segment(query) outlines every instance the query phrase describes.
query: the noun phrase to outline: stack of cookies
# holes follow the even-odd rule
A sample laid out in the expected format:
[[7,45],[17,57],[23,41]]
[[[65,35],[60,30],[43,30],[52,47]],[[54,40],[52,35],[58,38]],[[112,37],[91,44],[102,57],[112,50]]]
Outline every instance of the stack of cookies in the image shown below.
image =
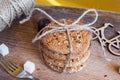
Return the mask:
[[[43,59],[46,65],[48,66],[52,69],[59,72],[71,73],[79,71],[88,63],[88,60],[90,56],[90,41],[92,36],[90,32],[83,30],[76,30],[74,31],[70,31],[70,35],[72,43],[73,51],[70,57],[70,46],[67,33],[66,32],[66,31],[52,33],[48,34],[44,37],[41,39],[40,40],[40,50],[43,56]],[[59,25],[53,22],[52,22],[47,25],[50,26],[58,27]],[[66,19],[66,23],[69,24],[73,23],[74,20],[68,19]],[[57,20],[62,23],[65,21],[61,20]],[[80,22],[79,22],[78,24],[84,24]],[[50,29],[47,29],[42,32],[49,30]]]

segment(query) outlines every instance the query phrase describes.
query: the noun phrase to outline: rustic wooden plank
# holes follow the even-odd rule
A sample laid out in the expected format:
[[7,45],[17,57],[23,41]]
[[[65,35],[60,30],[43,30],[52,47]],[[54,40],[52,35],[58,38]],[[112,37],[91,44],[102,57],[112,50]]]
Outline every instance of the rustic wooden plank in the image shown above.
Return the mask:
[[[53,71],[48,68],[41,60],[41,59],[38,47],[38,42],[37,42],[34,44],[31,43],[32,39],[33,39],[37,32],[37,24],[38,20],[44,17],[46,17],[42,14],[37,12],[34,12],[33,16],[31,19],[31,21],[29,21],[23,24],[22,25],[17,22],[14,23],[11,28],[7,29],[2,32],[0,32],[0,44],[3,43],[7,44],[7,45],[10,49],[10,53],[7,57],[17,62],[18,64],[23,65],[26,60],[29,60],[35,63],[36,65],[36,71],[32,74],[37,77],[41,80],[103,80],[106,78],[108,78],[110,80],[120,80],[120,76],[117,71],[118,68],[120,64],[120,57],[112,55],[107,50],[107,56],[113,60],[113,61],[109,63],[106,61],[105,60],[102,54],[101,55],[102,51],[100,45],[98,42],[99,41],[92,41],[91,44],[92,49],[91,54],[90,60],[88,65],[81,71],[76,73],[70,74],[61,74]],[[60,7],[42,6],[36,6],[43,9],[52,16],[56,19],[65,18],[71,18],[75,19],[85,11],[85,9],[75,8]],[[99,18],[97,22],[93,26],[99,27],[103,25],[104,23],[109,22],[116,26],[114,26],[114,28],[116,31],[120,30],[120,13],[111,12],[105,11],[98,11],[99,13]],[[15,78],[14,78],[9,75],[5,72],[1,66],[0,67],[0,80],[8,80],[9,77],[9,80],[20,80]],[[109,39],[110,38],[113,36],[115,36],[115,34],[111,28],[108,28],[106,31],[106,35]],[[94,15],[93,13],[89,13],[82,21],[84,22],[88,22],[92,20]],[[108,75],[107,76],[107,77],[104,76]]]

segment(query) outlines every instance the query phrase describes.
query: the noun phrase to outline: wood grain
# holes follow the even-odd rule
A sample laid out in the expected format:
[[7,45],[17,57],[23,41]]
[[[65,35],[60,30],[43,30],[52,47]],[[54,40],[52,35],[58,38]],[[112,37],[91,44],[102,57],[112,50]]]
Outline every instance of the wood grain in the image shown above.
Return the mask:
[[[15,61],[22,66],[23,65],[25,61],[29,60],[35,63],[36,67],[36,71],[31,75],[33,75],[37,77],[41,80],[104,80],[108,78],[110,80],[120,80],[120,76],[118,73],[118,68],[120,65],[120,57],[116,56],[113,55],[106,50],[107,56],[108,57],[112,59],[112,62],[107,62],[104,58],[102,54],[102,51],[99,43],[97,40],[93,41],[91,41],[91,46],[92,50],[91,51],[91,55],[89,63],[82,71],[76,73],[70,74],[61,74],[53,71],[46,66],[41,60],[40,53],[38,47],[38,42],[37,42],[34,44],[31,43],[32,39],[33,39],[37,32],[37,23],[40,19],[45,17],[43,14],[36,12],[35,11],[31,19],[31,20],[21,25],[22,24],[18,24],[18,21],[15,21],[10,28],[7,29],[2,32],[0,32],[0,44],[3,43],[5,43],[10,49],[10,54],[5,57],[7,57]],[[56,19],[65,18],[71,18],[75,19],[80,15],[82,14],[85,9],[74,8],[60,7],[42,6],[36,6],[43,9]],[[113,24],[114,25],[114,29],[118,31],[119,29],[120,31],[120,14],[118,13],[103,11],[98,11],[99,13],[99,18],[97,22],[93,26],[99,27],[103,25],[104,23],[109,22]],[[2,67],[0,65],[0,80],[20,80],[13,77],[6,73]],[[116,35],[112,29],[110,28],[108,28],[105,33],[108,38],[110,38]],[[86,16],[82,21],[85,22],[89,22],[93,20],[94,13],[91,13],[87,15]],[[106,76],[107,74],[107,78]]]

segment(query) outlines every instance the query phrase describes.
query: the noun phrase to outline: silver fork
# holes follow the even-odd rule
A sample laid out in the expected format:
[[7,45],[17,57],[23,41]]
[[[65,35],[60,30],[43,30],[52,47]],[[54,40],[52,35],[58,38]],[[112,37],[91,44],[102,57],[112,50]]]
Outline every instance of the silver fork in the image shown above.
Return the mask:
[[31,80],[39,80],[39,79],[32,76],[28,75],[26,71],[24,71],[24,69],[20,66],[12,61],[6,58],[4,58],[0,53],[0,65],[11,75],[18,78],[27,78]]

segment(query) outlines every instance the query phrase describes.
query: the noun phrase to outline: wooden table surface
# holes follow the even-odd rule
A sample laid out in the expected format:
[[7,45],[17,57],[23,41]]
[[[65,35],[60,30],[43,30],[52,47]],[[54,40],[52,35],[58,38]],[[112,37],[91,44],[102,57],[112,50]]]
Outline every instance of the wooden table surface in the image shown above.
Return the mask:
[[[102,51],[99,43],[97,40],[91,41],[91,54],[89,62],[87,66],[81,71],[76,73],[68,74],[60,73],[62,74],[53,71],[46,66],[41,60],[40,54],[38,47],[38,42],[37,42],[34,44],[31,43],[32,39],[33,39],[37,32],[37,24],[38,20],[45,17],[43,14],[36,12],[35,11],[31,19],[31,20],[21,25],[22,24],[18,24],[18,21],[13,22],[12,26],[9,28],[1,32],[0,33],[0,44],[3,43],[5,43],[10,49],[10,54],[5,57],[9,57],[8,58],[13,60],[22,66],[23,65],[25,61],[29,60],[35,63],[36,67],[35,73],[31,74],[37,77],[41,80],[120,80],[120,74],[118,74],[118,68],[120,65],[120,57],[112,55],[107,49],[106,51],[107,57],[112,59],[112,61],[111,62],[107,62],[104,58],[102,54]],[[46,11],[52,16],[56,19],[65,18],[71,18],[75,19],[80,15],[82,14],[85,9],[80,9],[63,7],[59,7],[43,6],[38,6]],[[104,23],[109,22],[113,24],[115,30],[120,30],[120,14],[118,13],[103,11],[98,11],[99,15],[99,18],[97,22],[93,26],[101,27]],[[0,80],[23,80],[21,79],[17,79],[13,77],[6,73],[2,67],[0,65]],[[105,33],[108,38],[115,36],[115,34],[112,28],[108,28]],[[89,22],[93,20],[94,13],[91,13],[87,15],[86,16],[82,21],[85,22]]]

